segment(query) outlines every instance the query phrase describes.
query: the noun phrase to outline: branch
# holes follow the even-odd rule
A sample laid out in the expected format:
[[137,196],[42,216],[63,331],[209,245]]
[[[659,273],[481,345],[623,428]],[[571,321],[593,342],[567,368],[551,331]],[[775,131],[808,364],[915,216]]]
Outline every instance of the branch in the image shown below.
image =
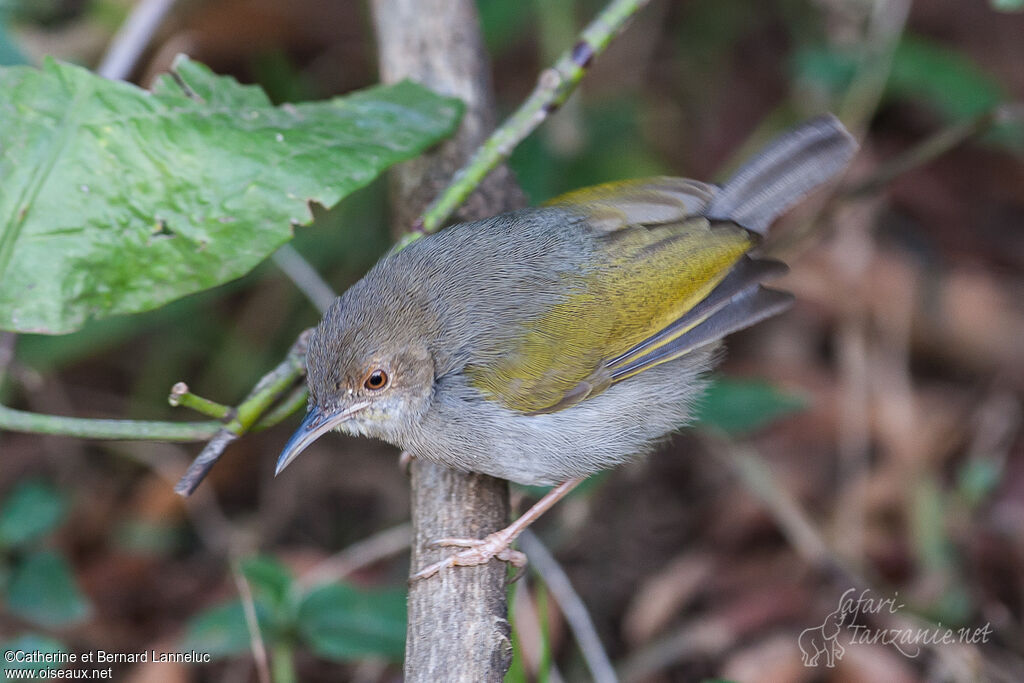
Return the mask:
[[[480,33],[475,3],[471,0],[375,0],[372,4],[383,81],[390,82],[409,77],[441,93],[458,97],[466,103],[466,112],[455,136],[428,155],[399,166],[391,173],[396,225],[406,225],[481,143],[493,127],[494,109],[488,74],[489,69]],[[463,568],[412,584],[409,594],[405,670],[406,683],[426,681],[501,681],[511,662],[511,644],[507,617],[506,568],[500,561],[483,566]],[[424,566],[439,559],[445,551],[429,548],[429,542],[446,536],[482,537],[507,523],[509,509],[507,483],[490,477],[458,472],[417,458],[411,465],[412,567]],[[467,219],[481,218],[515,208],[522,198],[509,174],[493,174],[474,197],[474,206],[461,214]]]
[[[413,225],[399,247],[439,228],[464,201],[468,203],[458,216],[467,220],[483,218],[522,205],[521,194],[508,173],[495,173],[516,145],[563,103],[581,79],[589,65],[647,0],[613,0],[554,66],[543,73],[534,92],[500,128],[484,140],[493,125],[493,108],[486,57],[481,39],[475,5],[468,0],[375,0],[372,6],[380,51],[381,73],[385,82],[409,77],[442,93],[460,97],[468,107],[458,134],[432,154],[399,167],[392,177],[397,225]],[[500,562],[444,573],[429,581],[415,582],[410,589],[405,672],[406,681],[463,680],[501,680],[511,660],[505,588],[506,569]],[[489,477],[462,473],[416,459],[412,465],[413,568],[439,560],[443,552],[427,547],[432,540],[445,537],[481,537],[505,524],[508,513],[507,483]],[[415,221],[407,220],[432,197],[437,197]],[[449,182],[452,170],[462,168]]]
[[647,4],[650,0],[614,0],[583,30],[574,46],[562,54],[553,66],[542,72],[534,90],[518,109],[478,148],[468,163],[458,171],[449,185],[424,212],[402,244],[406,244],[438,229],[496,167],[507,159],[516,146],[564,103],[582,79],[595,57],[603,52],[612,39],[622,31],[633,15]]
[[99,75],[112,80],[124,80],[130,75],[138,60],[167,13],[173,6],[176,0],[142,0],[135,7],[129,16],[116,33],[97,71]]
[[351,545],[315,565],[300,576],[297,581],[298,585],[305,589],[340,581],[359,569],[409,549],[411,534],[411,524],[403,523],[384,530]]
[[[229,414],[230,421],[222,425],[193,462],[185,474],[175,487],[175,492],[183,496],[190,495],[220,458],[227,446],[239,437],[259,424],[275,422],[268,419],[260,420],[269,408],[305,374],[304,361],[311,329],[306,329],[299,337],[281,363],[261,379],[243,402]],[[302,405],[294,399],[296,393],[292,392],[283,404],[293,411]],[[279,409],[272,413],[273,417],[282,419],[288,415]]]
[[181,422],[78,418],[21,411],[0,405],[0,429],[21,432],[37,433],[91,439],[182,441],[199,441],[211,438],[222,425],[219,421]]
[[272,257],[278,267],[296,286],[321,313],[325,312],[336,297],[336,293],[310,264],[291,244],[287,243],[279,248]]
[[232,408],[215,402],[192,393],[185,382],[177,382],[172,388],[168,400],[169,404],[173,407],[183,406],[218,420],[224,420],[230,418],[233,412]]
[[259,683],[271,683],[271,679],[266,648],[260,629],[252,590],[238,563],[237,559],[233,558],[230,564],[232,576],[240,596],[245,621],[250,640],[250,649],[252,653]]

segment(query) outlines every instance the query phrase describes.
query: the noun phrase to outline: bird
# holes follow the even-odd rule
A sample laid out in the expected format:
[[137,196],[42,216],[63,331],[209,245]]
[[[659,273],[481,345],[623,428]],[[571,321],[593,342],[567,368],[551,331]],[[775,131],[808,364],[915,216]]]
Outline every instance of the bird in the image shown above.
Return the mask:
[[721,185],[665,176],[610,183],[571,192],[539,206],[450,226],[387,254],[329,307],[310,338],[306,359],[310,410],[277,459],[277,475],[311,443],[330,430],[384,440],[420,458],[463,471],[477,472],[528,485],[555,485],[551,492],[507,528],[481,539],[438,539],[440,544],[465,548],[412,576],[422,580],[447,567],[485,563],[495,556],[521,566],[525,559],[510,545],[523,529],[586,477],[640,456],[688,422],[720,356],[722,337],[785,311],[794,297],[762,284],[786,272],[786,264],[757,254],[770,226],[787,209],[846,169],[858,144],[836,117],[824,114],[777,136]]

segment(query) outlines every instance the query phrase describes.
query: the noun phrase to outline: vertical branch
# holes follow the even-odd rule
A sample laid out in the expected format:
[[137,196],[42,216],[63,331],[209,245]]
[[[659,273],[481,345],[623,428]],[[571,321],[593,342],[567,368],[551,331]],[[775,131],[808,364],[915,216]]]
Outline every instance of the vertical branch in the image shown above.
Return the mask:
[[[459,97],[468,107],[458,134],[432,153],[402,165],[392,176],[395,225],[401,230],[408,226],[494,128],[495,119],[488,65],[482,42],[475,5],[471,0],[374,0],[372,7],[378,41],[382,81],[391,82],[408,77],[442,93]],[[506,566],[494,560],[486,566],[459,568],[416,583],[410,587],[405,672],[405,681],[501,681],[512,659],[506,600]],[[506,525],[509,508],[506,482],[481,475],[459,473],[426,461],[412,462],[413,568],[439,560],[443,552],[426,547],[429,542],[440,537],[481,537]],[[487,178],[457,215],[464,219],[480,218],[523,205],[522,195],[507,170],[502,169]]]

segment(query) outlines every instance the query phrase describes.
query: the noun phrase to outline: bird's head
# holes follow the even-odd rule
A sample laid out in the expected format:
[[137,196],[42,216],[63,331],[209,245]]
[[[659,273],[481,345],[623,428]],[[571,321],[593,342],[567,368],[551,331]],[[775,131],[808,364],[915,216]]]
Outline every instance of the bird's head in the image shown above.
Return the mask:
[[361,282],[335,301],[311,336],[306,361],[310,399],[308,413],[279,456],[275,474],[279,473],[307,447],[324,433],[333,430],[379,438],[396,444],[419,421],[429,405],[434,379],[434,362],[425,342],[422,316],[409,307],[379,305],[380,291],[373,291]]

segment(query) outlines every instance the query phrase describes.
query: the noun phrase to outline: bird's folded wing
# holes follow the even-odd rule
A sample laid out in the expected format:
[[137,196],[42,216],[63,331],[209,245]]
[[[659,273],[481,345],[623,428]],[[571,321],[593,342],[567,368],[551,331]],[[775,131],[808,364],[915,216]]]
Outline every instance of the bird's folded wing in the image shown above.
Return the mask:
[[[649,183],[627,183],[617,197],[611,187],[569,196],[591,212],[598,203],[608,207],[597,227],[588,219],[589,228],[595,232],[595,254],[587,269],[565,282],[566,295],[538,316],[518,326],[513,336],[502,344],[503,353],[465,369],[473,385],[490,398],[523,413],[555,412],[603,391],[627,369],[632,374],[685,353],[686,342],[677,343],[691,328],[713,318],[737,292],[732,292],[721,301],[700,305],[740,263],[744,264],[727,289],[744,289],[761,275],[778,267],[742,259],[755,240],[749,232],[730,223],[712,223],[698,214],[679,217],[686,204],[684,188],[703,186],[699,184],[680,186],[677,179],[656,179]],[[701,200],[694,193],[692,201],[696,207]],[[665,190],[666,181],[677,181]]]

